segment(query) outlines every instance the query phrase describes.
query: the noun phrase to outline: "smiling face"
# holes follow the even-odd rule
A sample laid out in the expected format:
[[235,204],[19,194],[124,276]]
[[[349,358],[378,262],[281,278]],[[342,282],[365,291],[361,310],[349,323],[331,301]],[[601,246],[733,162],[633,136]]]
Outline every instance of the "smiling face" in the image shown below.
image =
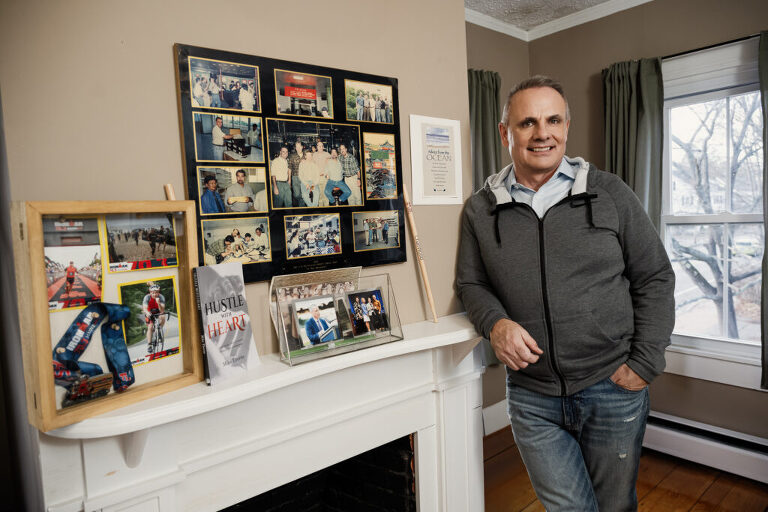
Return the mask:
[[569,122],[567,118],[565,100],[557,91],[549,87],[538,87],[519,91],[510,100],[507,126],[500,122],[499,127],[502,144],[507,147],[514,163],[516,176],[519,180],[531,177],[541,177],[556,170],[560,164],[565,152]]

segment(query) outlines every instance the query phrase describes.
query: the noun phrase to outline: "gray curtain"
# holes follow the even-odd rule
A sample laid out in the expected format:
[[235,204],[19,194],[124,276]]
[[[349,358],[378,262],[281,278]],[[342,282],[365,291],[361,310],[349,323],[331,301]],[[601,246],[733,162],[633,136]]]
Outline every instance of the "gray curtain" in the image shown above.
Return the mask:
[[606,170],[615,173],[629,185],[638,197],[658,231],[661,212],[663,128],[663,87],[660,58],[615,63],[602,71],[605,114],[605,160]]
[[[763,182],[762,186],[763,198],[764,230],[766,225],[765,221],[768,217],[768,30],[760,33],[759,50],[759,57],[758,61],[763,121]],[[768,274],[768,264],[764,247],[762,266],[761,299],[761,332],[762,354],[762,367],[761,388],[768,389],[768,326],[766,320],[766,301],[768,297],[768,292],[765,281]]]
[[498,132],[498,125],[500,121],[499,94],[501,79],[497,72],[470,69],[468,72],[471,148],[473,175],[473,191],[481,188],[488,176],[498,171],[501,167],[501,145]]

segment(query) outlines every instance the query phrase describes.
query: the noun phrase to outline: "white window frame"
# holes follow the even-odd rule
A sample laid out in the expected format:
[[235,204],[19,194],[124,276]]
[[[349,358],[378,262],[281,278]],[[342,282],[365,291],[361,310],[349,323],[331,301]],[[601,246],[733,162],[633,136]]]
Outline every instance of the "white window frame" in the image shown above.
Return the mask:
[[[665,100],[663,126],[665,137],[663,164],[662,211],[659,234],[666,244],[666,225],[695,224],[723,224],[765,222],[762,214],[735,214],[726,212],[710,215],[671,215],[669,144],[670,110],[675,107],[722,98],[732,95],[759,90],[758,65],[758,37],[663,60],[662,67]],[[674,333],[666,354],[667,372],[756,390],[760,390],[761,366],[761,343],[717,337],[701,337]]]

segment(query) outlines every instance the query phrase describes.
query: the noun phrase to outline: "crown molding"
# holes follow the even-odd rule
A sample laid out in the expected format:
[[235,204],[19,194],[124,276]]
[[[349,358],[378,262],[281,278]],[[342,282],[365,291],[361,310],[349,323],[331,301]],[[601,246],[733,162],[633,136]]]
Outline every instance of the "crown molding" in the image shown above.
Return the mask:
[[465,21],[512,36],[527,42],[592,21],[653,1],[654,0],[610,0],[608,1],[563,17],[537,26],[528,31],[523,30],[515,26],[470,9],[465,8]]
[[516,38],[525,41],[529,41],[527,32],[511,24],[504,22],[492,17],[465,7],[465,19],[466,21]]

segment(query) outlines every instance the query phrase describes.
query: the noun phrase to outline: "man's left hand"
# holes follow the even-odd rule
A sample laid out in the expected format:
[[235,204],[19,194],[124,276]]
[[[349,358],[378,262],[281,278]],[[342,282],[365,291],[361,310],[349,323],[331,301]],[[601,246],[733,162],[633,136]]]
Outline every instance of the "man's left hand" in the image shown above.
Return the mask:
[[639,391],[646,387],[648,383],[636,373],[625,363],[624,363],[614,372],[610,378],[614,383],[623,388],[632,391]]

